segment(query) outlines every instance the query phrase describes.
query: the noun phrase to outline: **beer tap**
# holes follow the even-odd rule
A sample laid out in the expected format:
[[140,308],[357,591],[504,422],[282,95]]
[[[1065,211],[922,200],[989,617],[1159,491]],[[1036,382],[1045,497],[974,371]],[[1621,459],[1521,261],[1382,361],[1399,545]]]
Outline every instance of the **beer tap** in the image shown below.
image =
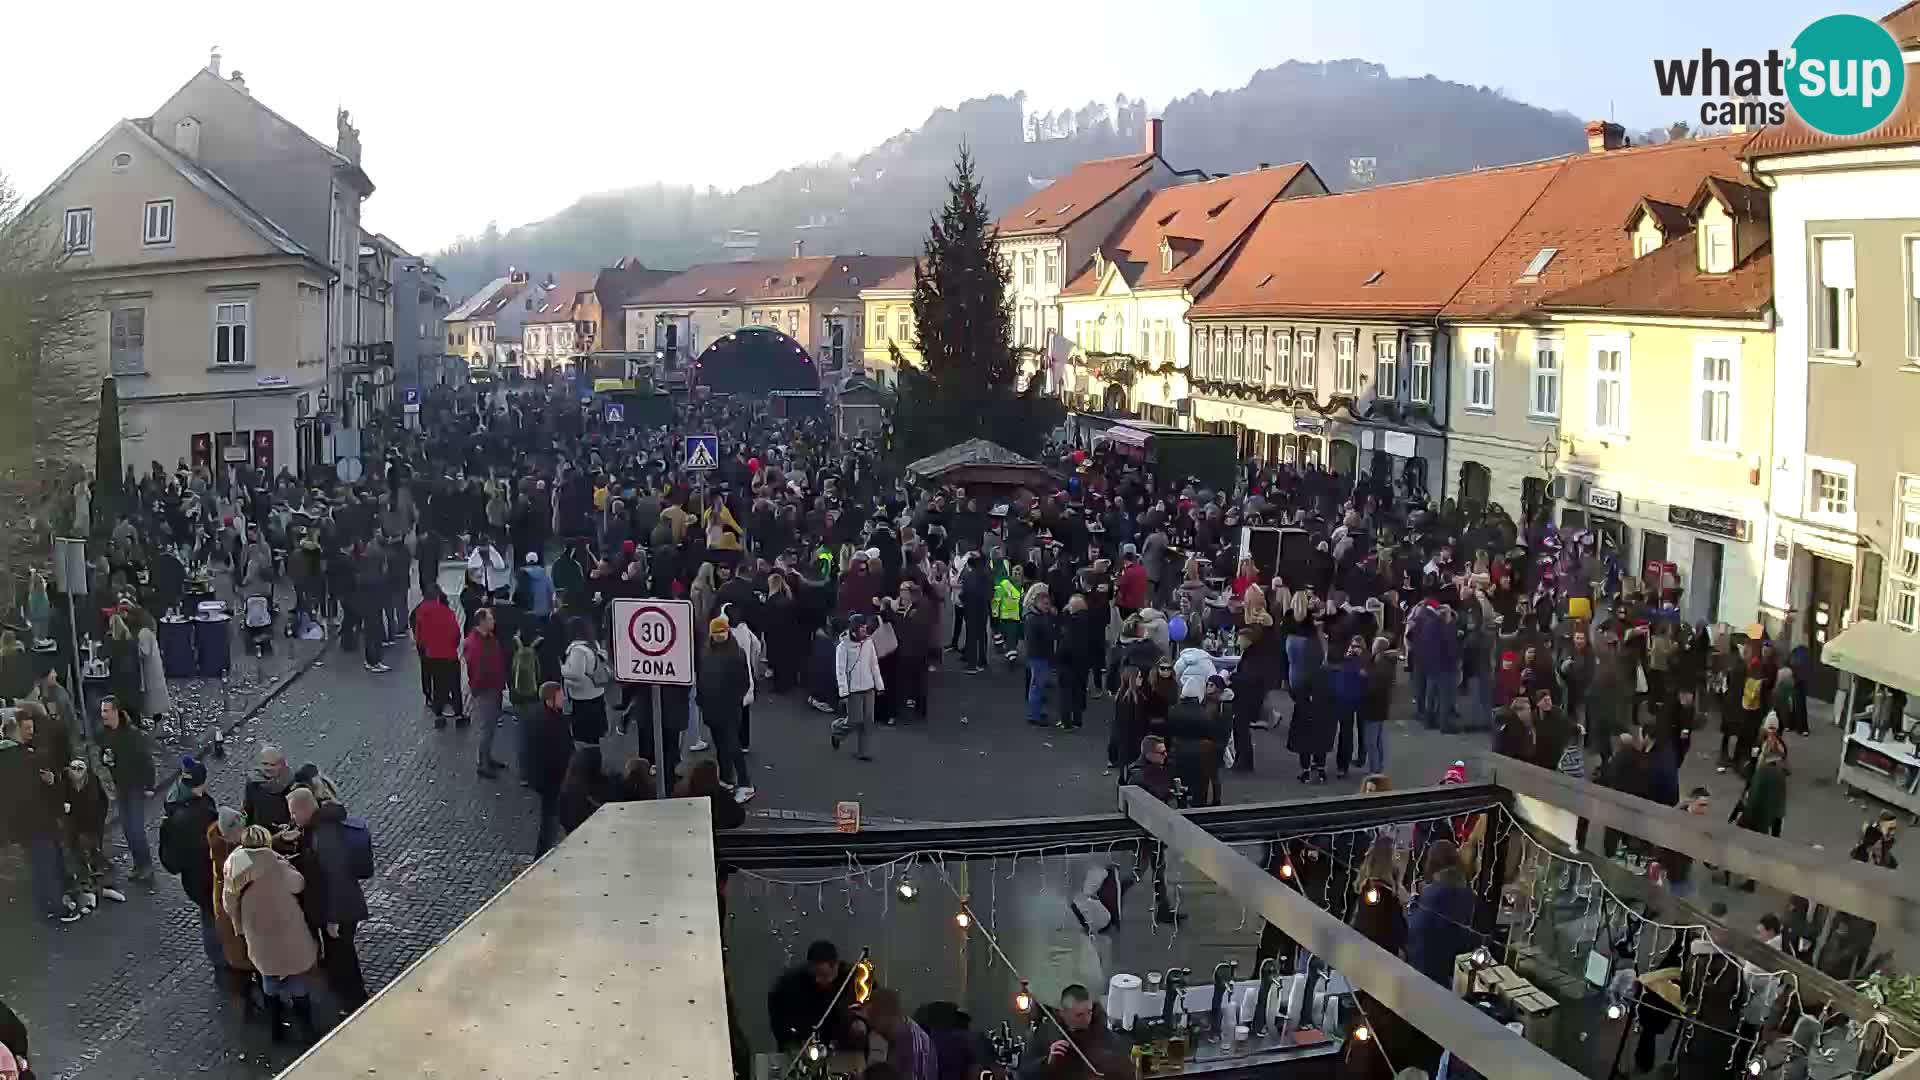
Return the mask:
[[1216,965],[1213,976],[1213,991],[1210,1007],[1209,1021],[1210,1029],[1214,1037],[1218,1038],[1222,1031],[1222,1009],[1226,997],[1231,991],[1237,969],[1237,960],[1227,960]]
[[1170,1030],[1173,1024],[1175,1012],[1191,975],[1190,968],[1168,968],[1164,974],[1163,1008],[1161,1020],[1163,1025]]
[[1267,1030],[1269,1002],[1272,991],[1279,981],[1277,958],[1269,957],[1262,961],[1258,970],[1255,1008],[1249,1026],[1251,1035],[1255,1037],[1265,1036]]

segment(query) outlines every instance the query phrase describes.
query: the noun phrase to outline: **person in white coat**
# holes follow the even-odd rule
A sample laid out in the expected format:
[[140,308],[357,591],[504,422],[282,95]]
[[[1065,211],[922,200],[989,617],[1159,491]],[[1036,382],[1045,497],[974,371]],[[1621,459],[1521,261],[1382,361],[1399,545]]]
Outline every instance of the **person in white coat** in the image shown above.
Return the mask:
[[482,539],[472,550],[467,561],[468,569],[476,573],[489,598],[496,598],[511,589],[512,577],[506,557],[495,544],[491,536]]
[[143,699],[144,713],[155,721],[172,712],[170,696],[165,669],[154,628],[144,617],[136,637],[137,650],[142,665],[144,686]]
[[765,663],[765,649],[763,641],[742,619],[741,613],[731,604],[722,605],[721,615],[728,619],[732,636],[746,658],[748,675],[748,689],[743,698],[739,737],[742,753],[751,752],[751,731],[750,724],[751,708],[755,700],[758,682]]
[[[855,613],[849,618],[849,627],[837,644],[835,662],[838,692],[846,704],[847,728],[854,737],[856,759],[864,761],[873,760],[868,751],[868,739],[874,721],[876,696],[885,689],[876,648],[871,638],[873,624],[867,615]],[[843,736],[837,730],[832,737],[832,744],[837,750]]]

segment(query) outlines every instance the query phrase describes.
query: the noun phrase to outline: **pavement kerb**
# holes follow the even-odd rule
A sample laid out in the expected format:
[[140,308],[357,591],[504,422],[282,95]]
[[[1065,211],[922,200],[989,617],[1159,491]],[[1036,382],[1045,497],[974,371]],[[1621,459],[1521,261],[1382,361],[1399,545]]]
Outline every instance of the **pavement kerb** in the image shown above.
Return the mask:
[[[218,729],[221,741],[264,711],[279,695],[326,657],[331,638],[321,641],[321,647],[313,655],[276,679],[259,699],[230,723]],[[164,798],[164,794],[182,774],[179,759],[175,757],[170,759],[165,769],[156,769],[155,795]],[[210,739],[195,748],[195,756],[203,761],[207,760],[217,740]],[[110,812],[109,823],[117,821],[117,800]]]

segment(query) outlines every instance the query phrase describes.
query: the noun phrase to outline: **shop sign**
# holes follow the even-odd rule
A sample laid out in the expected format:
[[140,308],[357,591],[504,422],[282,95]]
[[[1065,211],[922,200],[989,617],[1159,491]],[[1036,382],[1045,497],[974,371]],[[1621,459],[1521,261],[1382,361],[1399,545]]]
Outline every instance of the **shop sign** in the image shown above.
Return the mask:
[[1325,420],[1315,417],[1296,416],[1292,419],[1294,432],[1308,434],[1321,434],[1325,429]]
[[1381,448],[1395,457],[1411,458],[1417,455],[1417,439],[1413,434],[1405,432],[1386,431],[1381,433]]
[[1746,519],[1679,506],[1670,506],[1668,510],[1668,520],[1670,524],[1698,532],[1719,536],[1742,543],[1750,538],[1750,524]]
[[1603,489],[1595,487],[1589,490],[1588,503],[1592,508],[1608,512],[1619,512],[1620,506],[1620,494],[1617,489]]

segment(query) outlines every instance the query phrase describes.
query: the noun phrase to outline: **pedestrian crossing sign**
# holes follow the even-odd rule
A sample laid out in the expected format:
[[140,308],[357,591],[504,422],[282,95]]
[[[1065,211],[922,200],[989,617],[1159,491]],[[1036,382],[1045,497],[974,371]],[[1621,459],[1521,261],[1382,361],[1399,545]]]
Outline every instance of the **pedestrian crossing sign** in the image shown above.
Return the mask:
[[683,467],[691,471],[712,471],[718,468],[719,448],[717,434],[693,434],[685,436],[685,451]]
[[610,424],[619,424],[624,423],[624,406],[618,403],[611,403],[606,406],[605,413],[605,421]]

